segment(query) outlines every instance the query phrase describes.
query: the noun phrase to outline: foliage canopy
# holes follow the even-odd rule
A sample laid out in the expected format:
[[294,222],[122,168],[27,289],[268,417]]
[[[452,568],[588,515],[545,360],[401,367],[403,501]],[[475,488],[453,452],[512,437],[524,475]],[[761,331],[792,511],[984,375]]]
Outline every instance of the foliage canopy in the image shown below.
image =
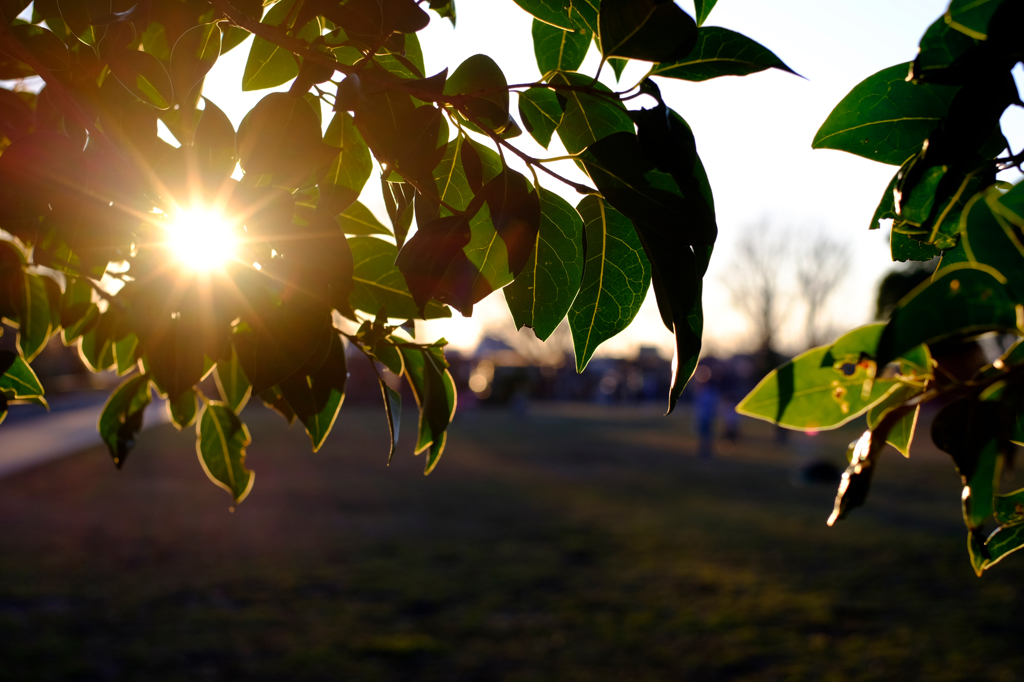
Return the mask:
[[[327,437],[344,399],[350,346],[367,357],[378,375],[394,454],[402,405],[389,374],[406,379],[420,409],[416,453],[426,452],[427,473],[439,462],[457,403],[441,340],[422,344],[408,334],[410,320],[448,317],[452,308],[468,315],[482,298],[502,288],[514,321],[546,338],[568,317],[580,371],[600,344],[630,325],[653,282],[664,322],[677,339],[669,405],[671,411],[697,364],[702,331],[701,286],[717,234],[713,197],[688,124],[665,104],[654,78],[699,80],[787,67],[771,51],[728,29],[702,26],[715,1],[698,1],[696,19],[669,0],[515,0],[533,19],[532,40],[540,77],[534,83],[510,84],[492,58],[478,54],[437,74],[426,74],[418,34],[430,21],[457,20],[455,0],[84,0],[72,2],[9,0],[0,5],[0,79],[42,78],[42,88],[0,89],[0,316],[18,328],[17,352],[2,356],[0,418],[17,401],[46,402],[30,363],[54,334],[73,345],[93,371],[112,369],[127,377],[108,399],[98,428],[119,468],[132,448],[153,390],[166,397],[171,419],[180,429],[195,423],[200,462],[210,478],[240,503],[255,479],[244,463],[249,434],[238,416],[252,395],[305,428],[316,450]],[[292,85],[260,99],[236,130],[215,102],[202,94],[204,78],[222,54],[236,47],[254,33],[239,88],[246,91]],[[594,44],[618,77],[628,59],[650,62],[649,74],[633,87],[614,91],[578,69]],[[574,183],[516,145],[524,130],[546,149],[556,137],[590,182]],[[206,252],[209,233],[220,232],[233,257],[180,253],[182,229]],[[386,228],[359,200],[375,174],[391,223]],[[212,372],[218,394],[206,396],[195,386]],[[158,121],[174,135],[176,145],[157,136]],[[355,322],[355,333],[339,330],[340,317]],[[333,112],[324,126],[322,102]],[[648,108],[628,108],[642,96]]]
[[[457,397],[440,341],[422,344],[409,334],[407,321],[472,313],[475,303],[501,288],[517,326],[531,326],[543,340],[567,317],[581,371],[600,344],[629,326],[652,284],[664,323],[677,340],[668,408],[671,412],[698,362],[703,324],[701,289],[717,234],[713,195],[688,124],[661,97],[658,78],[697,81],[787,67],[770,50],[727,28],[703,26],[716,0],[696,0],[694,18],[670,0],[514,0],[535,19],[531,35],[540,78],[512,85],[492,58],[479,54],[436,74],[427,74],[417,33],[433,21],[457,19],[455,0],[91,0],[65,2],[29,0],[0,2],[0,80],[41,77],[42,89],[0,88],[0,316],[18,328],[17,352],[0,353],[0,420],[16,402],[46,402],[30,363],[56,333],[95,371],[113,369],[126,377],[106,403],[98,426],[117,467],[125,463],[155,388],[179,428],[196,424],[199,461],[210,479],[240,503],[254,484],[244,456],[251,437],[238,415],[252,395],[306,429],[316,450],[328,435],[344,399],[351,347],[366,356],[378,376],[394,454],[402,405],[390,374],[408,381],[420,413],[415,453],[424,452],[428,474],[442,455]],[[825,121],[812,143],[899,167],[870,223],[891,219],[893,260],[942,258],[934,276],[899,303],[889,322],[857,329],[778,368],[745,399],[740,411],[795,429],[830,429],[866,413],[869,431],[853,445],[831,522],[864,501],[874,466],[886,442],[908,454],[921,404],[942,399],[932,438],[952,455],[965,484],[963,504],[972,562],[979,572],[1024,545],[1024,491],[1000,494],[1001,467],[1022,432],[1024,351],[1018,346],[969,376],[955,376],[942,362],[984,332],[1024,335],[1024,190],[996,182],[996,172],[1023,162],[1008,151],[998,123],[1005,108],[1021,104],[1010,71],[1024,57],[1024,5],[1010,0],[955,0],[923,36],[917,59],[881,71],[854,88]],[[248,91],[292,85],[263,97],[236,128],[203,91],[203,80],[221,55],[237,46],[254,34],[239,88]],[[638,84],[615,92],[579,70],[592,43],[618,77],[629,59],[651,64]],[[220,231],[232,257],[205,255],[202,269],[174,249],[176,231],[188,220],[195,235]],[[574,182],[530,154],[516,144],[524,132],[546,149],[556,137],[589,182]],[[391,226],[382,225],[359,199],[376,174]],[[195,385],[212,373],[218,394],[206,396]],[[173,145],[156,135],[159,121],[175,136]],[[551,189],[559,185],[580,195],[573,203]],[[352,334],[337,328],[340,317],[356,323]],[[322,102],[333,112],[324,127]]]

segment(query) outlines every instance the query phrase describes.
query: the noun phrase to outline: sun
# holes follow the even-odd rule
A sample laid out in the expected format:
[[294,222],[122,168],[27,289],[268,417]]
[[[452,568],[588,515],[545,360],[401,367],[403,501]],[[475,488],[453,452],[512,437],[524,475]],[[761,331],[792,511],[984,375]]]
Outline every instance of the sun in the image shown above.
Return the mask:
[[192,272],[201,273],[217,270],[236,257],[238,242],[232,221],[221,212],[214,209],[193,207],[188,209],[179,209],[174,212],[167,227],[168,233],[168,246],[178,262]]

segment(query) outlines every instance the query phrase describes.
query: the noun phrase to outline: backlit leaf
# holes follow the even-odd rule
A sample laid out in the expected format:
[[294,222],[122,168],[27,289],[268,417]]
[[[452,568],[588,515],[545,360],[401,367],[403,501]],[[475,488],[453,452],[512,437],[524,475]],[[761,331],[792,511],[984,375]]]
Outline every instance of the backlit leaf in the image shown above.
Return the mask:
[[[564,113],[556,131],[567,151],[572,154],[579,153],[594,142],[616,132],[634,132],[633,123],[622,104],[615,98],[589,94],[578,91],[558,91],[558,98],[564,102],[563,108]],[[577,86],[592,86],[600,92],[611,93],[606,87],[600,84],[593,84],[592,79],[582,74],[559,72],[551,76],[550,83]]]
[[[354,289],[350,299],[353,307],[374,315],[384,307],[389,317],[409,319],[418,316],[417,308],[403,276],[395,265],[398,251],[394,245],[373,237],[355,237],[349,240],[354,262]],[[427,318],[450,317],[451,312],[445,307],[430,301],[426,307]]]
[[736,408],[738,413],[772,422],[788,428],[806,430],[826,430],[835,428],[854,419],[882,400],[897,387],[898,381],[871,377],[864,366],[858,365],[850,375],[833,368],[831,362],[825,361],[830,353],[830,346],[823,346],[805,352],[779,367],[762,380]]
[[577,71],[582,64],[592,40],[590,36],[571,31],[563,30],[535,19],[532,28],[532,33],[535,55],[540,73],[545,74],[553,70],[570,71]]
[[245,374],[239,361],[237,352],[232,345],[230,358],[218,361],[214,372],[214,376],[219,393],[223,402],[233,410],[236,414],[240,414],[251,396],[252,386]]
[[577,368],[582,373],[597,347],[626,328],[636,315],[648,291],[651,275],[650,265],[631,222],[602,199],[589,194],[576,208],[584,222],[587,248],[583,277],[579,291],[568,313],[569,324],[572,332]]
[[921,145],[945,115],[956,92],[954,87],[926,84],[915,85],[906,81],[910,64],[899,64],[885,69],[861,82],[835,107],[814,137],[811,147],[844,151],[887,164],[900,165],[921,149]]
[[8,399],[25,399],[44,396],[44,390],[35,373],[27,362],[14,352],[8,351],[0,351],[0,392],[7,394]]
[[559,196],[545,190],[540,190],[541,220],[535,244],[525,268],[510,286],[504,288],[504,294],[517,328],[531,327],[539,339],[546,340],[565,317],[581,285],[584,261],[583,242],[583,221],[576,209]]
[[246,447],[252,442],[248,429],[228,406],[217,401],[204,402],[203,408],[197,423],[197,452],[201,466],[210,480],[230,494],[235,504],[241,503],[252,489],[255,473],[245,467]]
[[536,87],[519,93],[519,112],[525,128],[542,147],[547,148],[550,143],[551,138],[562,119],[563,113],[555,92],[546,88]]

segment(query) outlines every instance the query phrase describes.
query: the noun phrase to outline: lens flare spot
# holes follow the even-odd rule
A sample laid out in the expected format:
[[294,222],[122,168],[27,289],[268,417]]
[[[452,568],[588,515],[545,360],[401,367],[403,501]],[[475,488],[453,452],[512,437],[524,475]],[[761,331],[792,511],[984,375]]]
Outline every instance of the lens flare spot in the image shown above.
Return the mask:
[[185,267],[194,272],[208,272],[219,268],[236,256],[237,239],[230,220],[221,213],[215,210],[199,208],[177,210],[168,226],[168,244],[176,259]]

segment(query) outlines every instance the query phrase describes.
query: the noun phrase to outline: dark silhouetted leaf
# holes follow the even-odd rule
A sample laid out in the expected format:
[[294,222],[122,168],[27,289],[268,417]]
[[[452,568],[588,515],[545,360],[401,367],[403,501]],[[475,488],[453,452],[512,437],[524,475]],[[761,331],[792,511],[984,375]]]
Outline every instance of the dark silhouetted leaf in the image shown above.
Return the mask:
[[164,66],[156,57],[137,50],[125,50],[112,57],[108,64],[112,73],[127,90],[143,101],[159,109],[166,109],[171,106],[173,99],[173,90],[170,78]]
[[429,474],[437,464],[446,444],[448,427],[456,410],[456,394],[454,382],[448,370],[441,344],[424,348],[402,345],[400,349],[404,360],[405,373],[420,411],[418,436],[415,454],[428,451],[424,474]]
[[691,52],[678,61],[656,64],[650,75],[693,81],[702,81],[721,76],[744,76],[770,68],[774,68],[791,73],[795,73],[772,52],[755,41],[739,33],[721,27],[708,27],[700,30],[697,43]]
[[[354,262],[354,289],[350,300],[353,307],[374,315],[384,307],[389,317],[409,319],[417,316],[417,309],[404,277],[395,264],[398,253],[394,245],[373,237],[356,237],[349,240]],[[426,305],[427,318],[450,317],[451,313],[447,308],[432,302]]]
[[242,168],[248,173],[273,175],[276,181],[285,186],[297,187],[327,158],[332,149],[325,146],[321,139],[321,129],[315,113],[304,99],[291,97],[284,93],[271,93],[262,99],[246,116],[240,124],[237,136],[238,155]]
[[191,389],[182,394],[179,398],[167,401],[167,411],[173,425],[179,430],[191,425],[195,422],[197,414],[197,396],[195,390]]
[[141,431],[144,411],[151,399],[147,375],[139,375],[127,379],[109,397],[99,418],[98,431],[109,449],[115,465],[119,468],[123,466],[125,459],[134,445],[137,435]]
[[691,17],[671,0],[601,0],[599,22],[602,54],[605,58],[614,56],[656,62],[670,62],[680,59],[692,50],[697,39],[697,25]]
[[199,84],[216,62],[221,46],[221,33],[217,23],[209,23],[190,28],[181,35],[173,46],[170,59],[170,74],[175,100],[182,104],[188,102],[193,89]]

